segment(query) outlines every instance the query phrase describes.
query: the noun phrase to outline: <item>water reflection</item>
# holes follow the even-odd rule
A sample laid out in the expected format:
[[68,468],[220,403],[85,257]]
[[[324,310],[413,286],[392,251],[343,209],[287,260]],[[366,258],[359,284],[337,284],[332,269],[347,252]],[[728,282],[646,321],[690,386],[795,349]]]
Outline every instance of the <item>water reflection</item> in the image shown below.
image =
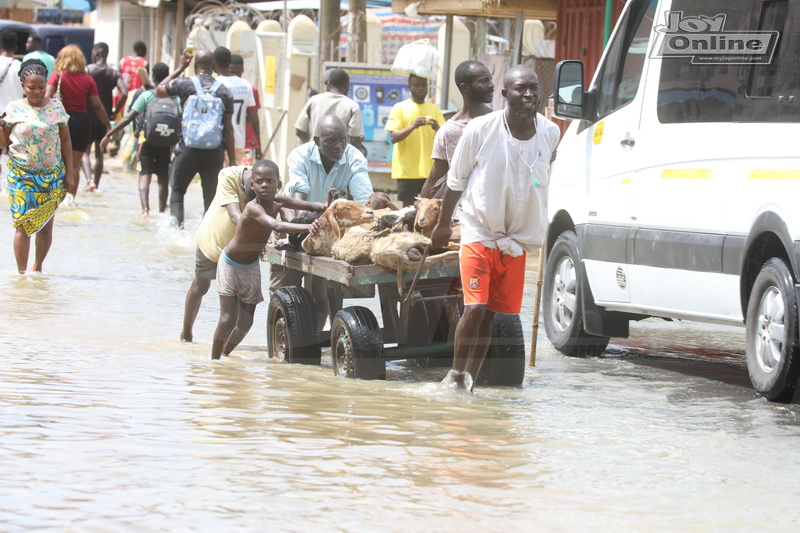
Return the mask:
[[[9,213],[0,213],[0,320],[0,348],[5,357],[0,372],[0,521],[2,530],[135,531],[487,531],[752,530],[762,528],[766,518],[775,530],[794,530],[800,471],[798,407],[773,405],[759,399],[743,381],[740,331],[647,321],[634,326],[632,340],[615,342],[606,358],[570,359],[555,353],[541,332],[537,368],[528,370],[522,388],[479,388],[475,396],[458,395],[437,386],[447,369],[420,369],[402,362],[388,364],[389,381],[367,382],[335,378],[327,352],[320,367],[280,365],[265,358],[266,305],[257,309],[255,326],[232,359],[210,362],[210,343],[219,310],[212,289],[197,319],[195,344],[177,342],[183,299],[194,268],[191,232],[171,230],[164,219],[138,220],[135,176],[105,177],[102,195],[79,197],[81,215],[58,214],[55,240],[44,277],[14,277]],[[531,259],[523,308],[523,329],[530,340],[535,270]],[[199,222],[199,190],[187,196],[188,227]]]

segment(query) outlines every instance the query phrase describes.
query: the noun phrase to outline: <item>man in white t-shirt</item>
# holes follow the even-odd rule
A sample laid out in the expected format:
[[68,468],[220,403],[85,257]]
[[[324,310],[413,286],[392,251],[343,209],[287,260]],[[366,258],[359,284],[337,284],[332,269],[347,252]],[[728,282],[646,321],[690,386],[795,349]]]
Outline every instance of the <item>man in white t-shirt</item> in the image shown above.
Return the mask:
[[462,194],[460,267],[465,309],[455,331],[453,368],[443,382],[454,388],[471,390],[491,342],[494,313],[519,314],[521,307],[524,285],[526,253],[540,249],[544,243],[547,227],[547,209],[548,173],[560,136],[559,127],[537,113],[540,91],[537,74],[527,66],[519,65],[506,72],[502,93],[507,102],[507,108],[472,119],[466,126],[452,158],[439,221],[431,234],[431,244],[435,247],[446,246],[452,234],[451,223],[453,211]]
[[[21,64],[19,60],[13,58],[17,48],[18,38],[16,32],[5,30],[0,33],[0,115],[4,113],[6,107],[10,102],[20,99],[24,96],[19,76],[19,72]],[[0,177],[5,175],[7,152],[3,149],[0,158]],[[4,189],[5,178],[0,181],[0,192]]]
[[247,81],[232,74],[230,70],[231,62],[231,51],[225,47],[219,47],[213,52],[217,77],[229,90],[233,96],[234,102],[234,110],[232,119],[234,135],[234,144],[237,160],[230,165],[237,165],[241,164],[245,149],[246,129],[246,124],[254,122],[258,120],[257,110],[251,84]]
[[16,32],[5,30],[0,33],[0,114],[4,111],[6,106],[11,102],[15,100],[20,99],[24,96],[19,76],[19,70],[21,65],[20,61],[13,57],[16,51],[18,42],[18,37]]

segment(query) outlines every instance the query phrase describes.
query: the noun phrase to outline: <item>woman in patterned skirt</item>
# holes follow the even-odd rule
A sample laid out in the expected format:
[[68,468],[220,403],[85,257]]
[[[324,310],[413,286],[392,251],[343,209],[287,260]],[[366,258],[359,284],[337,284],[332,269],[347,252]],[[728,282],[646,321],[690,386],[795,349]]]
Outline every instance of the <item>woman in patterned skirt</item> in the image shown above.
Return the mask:
[[74,183],[72,160],[73,155],[68,126],[69,117],[59,101],[45,96],[47,79],[47,71],[44,63],[35,58],[22,63],[19,74],[25,97],[9,104],[0,120],[0,148],[10,144],[7,185],[13,223],[16,230],[13,243],[14,252],[19,273],[24,274],[27,270],[30,247],[30,236],[35,234],[35,260],[31,271],[40,272],[52,242],[54,212],[65,196],[67,183]]

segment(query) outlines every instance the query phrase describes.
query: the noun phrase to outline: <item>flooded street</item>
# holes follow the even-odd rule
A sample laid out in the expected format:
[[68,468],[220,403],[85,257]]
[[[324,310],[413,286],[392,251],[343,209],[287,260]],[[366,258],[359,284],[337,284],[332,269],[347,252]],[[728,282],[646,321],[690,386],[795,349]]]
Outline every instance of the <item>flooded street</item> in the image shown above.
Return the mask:
[[[462,531],[790,531],[799,529],[800,405],[769,404],[751,390],[744,364],[744,329],[650,321],[632,325],[632,339],[613,343],[605,357],[585,360],[565,358],[552,348],[540,326],[537,366],[528,370],[521,388],[478,388],[472,397],[439,389],[445,369],[417,369],[403,362],[388,364],[388,381],[359,381],[334,378],[327,349],[320,368],[279,364],[266,358],[266,303],[258,307],[253,328],[233,357],[212,363],[210,343],[219,314],[215,284],[202,304],[192,345],[178,342],[185,294],[194,272],[193,228],[199,223],[202,206],[199,183],[192,183],[187,196],[187,231],[172,230],[164,217],[140,220],[135,176],[114,171],[95,194],[79,193],[76,208],[61,208],[56,217],[54,242],[42,276],[15,276],[10,216],[4,196],[0,218],[0,350],[4,357],[0,386],[0,530],[105,532],[236,531]],[[531,261],[522,321],[530,347],[535,268]]]

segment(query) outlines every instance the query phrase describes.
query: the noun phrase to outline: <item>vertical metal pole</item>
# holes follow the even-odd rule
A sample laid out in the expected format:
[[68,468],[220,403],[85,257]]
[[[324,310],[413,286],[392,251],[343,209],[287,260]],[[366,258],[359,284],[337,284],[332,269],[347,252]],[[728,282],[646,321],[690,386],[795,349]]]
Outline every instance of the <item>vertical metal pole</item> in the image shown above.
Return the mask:
[[445,30],[445,45],[442,78],[442,88],[439,106],[441,110],[447,110],[449,103],[449,91],[453,32],[454,22],[453,15],[449,13],[446,17]]
[[522,42],[524,22],[524,15],[522,11],[518,11],[516,14],[514,36],[513,53],[511,56],[512,66],[516,65],[521,63],[522,53]]

